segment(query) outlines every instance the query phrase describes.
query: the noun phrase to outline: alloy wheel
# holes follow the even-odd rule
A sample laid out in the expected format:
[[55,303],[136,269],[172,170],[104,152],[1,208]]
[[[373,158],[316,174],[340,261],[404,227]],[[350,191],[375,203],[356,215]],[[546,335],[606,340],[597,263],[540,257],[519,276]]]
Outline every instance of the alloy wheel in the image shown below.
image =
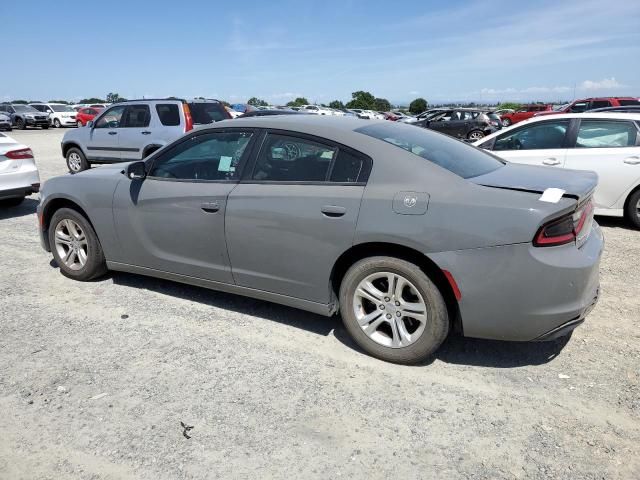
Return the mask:
[[85,233],[78,223],[70,219],[63,219],[56,225],[54,233],[54,239],[56,251],[62,262],[71,270],[80,270],[86,265],[88,257],[88,243]]
[[74,172],[80,172],[81,170],[81,160],[80,156],[77,152],[73,152],[69,154],[68,159],[68,165],[70,169]]
[[485,137],[483,133],[478,131],[474,131],[469,134],[468,138],[472,140],[478,140]]
[[416,342],[424,332],[428,317],[426,303],[414,284],[400,274],[389,272],[376,272],[363,279],[358,285],[355,291],[353,301],[354,312],[359,325],[367,336],[380,345],[392,348],[400,348],[408,346]]

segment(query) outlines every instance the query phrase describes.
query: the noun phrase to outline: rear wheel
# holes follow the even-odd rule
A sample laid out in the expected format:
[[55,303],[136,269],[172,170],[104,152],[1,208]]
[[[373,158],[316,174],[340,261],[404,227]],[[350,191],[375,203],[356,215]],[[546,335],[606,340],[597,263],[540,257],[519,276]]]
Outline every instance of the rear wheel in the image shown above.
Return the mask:
[[467,138],[470,140],[476,141],[481,139],[485,136],[483,132],[479,130],[474,130],[467,135]]
[[55,260],[63,275],[76,280],[87,281],[102,275],[107,271],[104,255],[98,238],[91,225],[85,217],[77,211],[67,208],[62,208],[55,212],[51,220],[49,228],[49,242]]
[[80,149],[75,147],[72,147],[67,151],[66,158],[67,165],[70,173],[78,173],[88,169],[89,165],[84,155]]
[[625,213],[627,218],[634,227],[640,229],[640,190],[638,190],[629,197]]
[[444,341],[449,331],[449,321],[447,307],[439,290],[420,268],[409,262],[391,257],[371,257],[359,261],[348,270],[341,284],[340,291],[340,309],[345,327],[357,344],[370,354],[383,360],[397,363],[410,364],[420,362],[430,357]]

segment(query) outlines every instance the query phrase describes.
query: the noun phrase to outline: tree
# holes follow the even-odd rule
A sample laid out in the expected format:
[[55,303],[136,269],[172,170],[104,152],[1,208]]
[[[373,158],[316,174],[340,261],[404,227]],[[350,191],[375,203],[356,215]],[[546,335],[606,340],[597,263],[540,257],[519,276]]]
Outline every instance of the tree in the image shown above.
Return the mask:
[[26,104],[29,103],[25,100],[14,100],[10,103],[17,104]]
[[91,97],[93,98],[88,98],[79,100],[78,104],[84,104],[109,103],[104,100],[99,98]]
[[247,102],[249,105],[257,107],[258,106],[268,106],[268,103],[265,101],[256,97],[251,97]]
[[382,98],[375,98],[375,106],[374,110],[378,111],[382,111],[385,112],[391,110],[391,106],[390,102],[386,99]]
[[108,93],[106,97],[106,103],[115,103],[127,101],[128,100],[122,97],[117,93]]
[[49,100],[48,104],[49,103],[54,103],[65,104],[69,104],[69,102],[65,100]]
[[427,109],[428,105],[427,101],[423,98],[417,98],[410,103],[409,107],[409,111],[413,114],[418,114],[423,112]]
[[496,109],[510,109],[517,110],[521,108],[522,106],[521,104],[512,102],[505,102],[500,104],[499,104]]
[[352,100],[347,103],[346,108],[371,109],[375,110],[376,105],[375,101],[375,97],[370,93],[365,91],[357,91],[352,93]]
[[296,99],[287,103],[286,106],[297,106],[308,105],[309,101],[304,97],[297,97]]
[[335,100],[329,103],[329,107],[335,109],[344,109],[345,107],[343,103],[342,102],[338,100]]

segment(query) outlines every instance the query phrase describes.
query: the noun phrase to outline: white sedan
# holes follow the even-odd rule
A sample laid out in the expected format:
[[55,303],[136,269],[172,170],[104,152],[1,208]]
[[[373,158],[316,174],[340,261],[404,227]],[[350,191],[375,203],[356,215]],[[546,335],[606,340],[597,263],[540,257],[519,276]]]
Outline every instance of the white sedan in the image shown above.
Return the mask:
[[25,197],[39,191],[40,183],[39,173],[34,158],[32,150],[28,147],[15,141],[10,137],[0,133],[0,204],[3,206],[12,206],[19,205],[23,201]]
[[595,171],[599,177],[598,186],[594,195],[595,213],[601,215],[625,217],[636,227],[640,229],[640,114],[630,113],[597,113],[563,114],[535,117],[494,133],[474,143],[474,145],[486,149],[511,162],[545,166],[558,168]]

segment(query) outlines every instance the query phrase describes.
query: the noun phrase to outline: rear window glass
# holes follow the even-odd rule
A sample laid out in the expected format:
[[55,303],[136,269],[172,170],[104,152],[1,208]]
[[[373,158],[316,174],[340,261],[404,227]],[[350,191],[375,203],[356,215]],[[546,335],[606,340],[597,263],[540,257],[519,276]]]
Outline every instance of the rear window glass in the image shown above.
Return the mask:
[[390,124],[376,124],[358,128],[356,132],[387,142],[423,158],[463,178],[470,178],[486,174],[503,166],[504,162],[493,156],[453,138],[424,129],[419,127],[389,123]]
[[180,121],[179,108],[177,104],[156,104],[156,110],[163,126],[180,126]]
[[189,103],[189,107],[194,124],[207,124],[231,118],[230,116],[222,104],[210,102],[210,103],[203,102],[201,103]]
[[618,102],[621,106],[636,105],[640,105],[640,101],[631,99],[626,99],[628,100],[619,100]]

